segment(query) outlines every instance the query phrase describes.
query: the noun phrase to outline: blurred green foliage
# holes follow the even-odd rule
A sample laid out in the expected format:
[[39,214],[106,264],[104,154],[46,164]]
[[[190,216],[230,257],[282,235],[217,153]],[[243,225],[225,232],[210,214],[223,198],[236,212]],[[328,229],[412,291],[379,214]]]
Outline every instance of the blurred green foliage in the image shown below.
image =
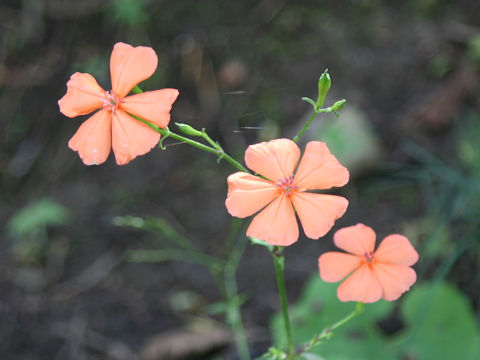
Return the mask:
[[150,0],[110,0],[110,8],[107,12],[112,18],[113,21],[117,21],[129,27],[133,28],[142,27],[148,24],[151,18],[149,12],[146,7],[153,1]]
[[470,39],[468,43],[468,49],[467,54],[471,60],[477,64],[479,67],[480,65],[480,34],[477,34]]
[[311,136],[312,140],[319,139],[326,142],[330,150],[349,171],[354,174],[367,171],[377,165],[382,155],[382,150],[378,136],[373,130],[365,112],[350,104],[340,111],[340,117],[338,118],[332,116],[323,118],[321,122],[312,126]]
[[[332,337],[310,351],[323,357],[328,360],[375,360],[412,358],[417,360],[450,359],[475,360],[480,354],[480,332],[476,323],[473,310],[466,297],[451,285],[441,282],[433,284],[426,283],[415,286],[397,303],[400,307],[402,319],[405,323],[404,327],[390,335],[385,334],[379,326],[379,322],[389,316],[394,308],[394,303],[383,301],[366,305],[365,311],[342,327],[334,331]],[[297,303],[291,307],[292,329],[295,341],[298,345],[309,341],[313,334],[319,334],[326,328],[344,317],[353,310],[355,303],[340,303],[335,295],[338,284],[323,283],[318,276],[314,276],[307,283]],[[283,319],[279,313],[272,318],[271,329],[274,342],[277,346],[285,346]]]
[[[382,335],[375,322],[387,316],[393,308],[393,304],[385,301],[381,301],[375,304],[367,306],[362,314],[334,332],[332,338],[310,351],[324,356],[328,359],[336,360],[367,359],[388,359],[388,353],[382,345]],[[294,341],[298,344],[305,343],[315,335],[320,334],[323,329],[343,318],[354,309],[356,303],[343,303],[338,301],[336,294],[336,284],[323,283],[316,274],[307,283],[297,303],[290,307],[290,311]],[[283,347],[286,343],[282,317],[279,313],[272,319],[271,327],[274,344]]]
[[48,245],[48,236],[47,229],[48,227],[65,225],[70,221],[71,217],[70,210],[51,199],[47,198],[43,198],[28,205],[14,214],[7,224],[6,229],[7,233],[13,239],[12,250],[15,259],[20,262],[38,262],[44,257],[46,249]]
[[[480,179],[480,115],[476,112],[470,111],[464,116],[462,125],[457,132],[457,152],[458,156],[468,171],[470,171],[475,178]],[[479,62],[480,60],[480,46],[479,48]]]
[[71,72],[73,73],[78,72],[91,74],[94,78],[98,80],[99,84],[103,87],[109,88],[109,85],[102,83],[108,79],[107,74],[109,73],[108,66],[108,57],[103,54],[92,54],[85,60],[81,62],[73,63],[71,66]]
[[407,354],[415,359],[456,359],[473,360],[480,358],[480,334],[472,307],[467,298],[452,285],[441,282],[430,284],[426,283],[416,286],[411,292],[407,294],[401,308],[406,324],[402,340],[399,344],[400,353]]
[[453,65],[451,61],[447,55],[442,53],[438,53],[431,58],[428,65],[428,69],[431,75],[436,78],[440,79],[446,76],[451,70]]

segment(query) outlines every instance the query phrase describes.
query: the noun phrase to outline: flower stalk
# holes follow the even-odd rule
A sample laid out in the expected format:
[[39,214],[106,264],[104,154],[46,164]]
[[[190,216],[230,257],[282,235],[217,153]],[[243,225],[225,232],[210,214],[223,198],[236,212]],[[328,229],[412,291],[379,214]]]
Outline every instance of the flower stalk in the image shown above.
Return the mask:
[[348,315],[331,326],[326,328],[318,335],[313,338],[306,344],[304,346],[301,353],[305,352],[318,345],[324,340],[332,336],[334,330],[340,327],[360,314],[365,308],[365,304],[361,302],[357,302],[355,309]]
[[236,277],[236,272],[238,268],[238,265],[243,254],[247,243],[246,238],[242,237],[234,246],[228,259],[224,271],[225,296],[227,301],[227,308],[226,312],[227,320],[233,331],[236,345],[240,360],[251,360],[246,333],[241,317],[240,306],[238,299],[238,291]]
[[[222,159],[224,159],[237,169],[244,172],[249,172],[246,168],[233,158],[225,152],[221,146],[210,138],[203,128],[201,132],[201,137],[207,141],[211,146],[208,146],[201,143],[188,138],[174,132],[170,131],[168,127],[164,128],[160,128],[159,126],[136,116],[132,116],[134,117],[162,135],[159,145],[163,150],[162,141],[168,137],[169,137],[198,148],[199,149],[217,155],[219,161]],[[138,85],[131,91],[137,93],[141,93],[142,91]],[[193,130],[196,130],[185,124],[181,124],[180,129],[186,125]]]
[[295,351],[292,334],[291,327],[288,310],[288,306],[284,276],[284,264],[283,247],[275,246],[271,251],[274,261],[278,288],[281,301],[282,313],[287,341],[288,351],[287,350],[288,355],[287,359],[289,359],[294,355]]
[[317,116],[320,113],[316,110],[314,110],[314,111],[307,122],[304,126],[297,134],[293,139],[294,143],[298,143],[299,139],[308,128],[313,121]]
[[217,147],[213,147],[207,146],[201,143],[182,136],[173,132],[171,132],[168,128],[164,129],[157,127],[155,130],[161,134],[167,136],[185,143],[190,145],[196,147],[201,150],[217,155],[219,160],[224,159],[237,169],[244,172],[250,172],[246,168],[233,158],[229,155],[217,144]]
[[309,127],[318,114],[323,113],[327,113],[332,112],[338,117],[337,111],[341,109],[347,101],[344,99],[337,101],[331,106],[326,108],[322,108],[325,99],[331,86],[331,79],[327,68],[319,78],[318,83],[318,91],[317,100],[315,101],[307,97],[302,97],[302,100],[307,102],[312,105],[313,109],[313,113],[312,114],[306,123],[293,139],[294,142],[297,143],[303,134]]

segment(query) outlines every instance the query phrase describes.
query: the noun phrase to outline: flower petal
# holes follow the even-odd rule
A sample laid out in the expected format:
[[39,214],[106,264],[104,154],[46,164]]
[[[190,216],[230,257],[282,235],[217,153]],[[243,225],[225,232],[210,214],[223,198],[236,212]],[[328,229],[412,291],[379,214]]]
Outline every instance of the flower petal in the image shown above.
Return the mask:
[[294,192],[292,199],[293,205],[297,213],[302,225],[306,236],[312,239],[317,239],[327,234],[333,226],[336,220],[344,214],[348,206],[348,200],[340,196],[302,192]]
[[177,89],[163,89],[159,90],[146,92],[126,97],[122,100],[121,108],[131,114],[154,123],[163,129],[169,124],[170,118],[170,111],[173,103],[176,99],[179,93]]
[[158,58],[153,48],[140,46],[136,47],[120,42],[115,45],[111,55],[110,64],[110,68],[112,84],[112,89],[115,94],[120,97],[126,96],[135,85],[148,78],[154,73],[158,63]]
[[343,228],[337,231],[334,235],[334,242],[336,246],[350,253],[363,257],[365,253],[373,252],[375,245],[376,235],[373,229],[363,224],[359,223],[359,224],[352,226]]
[[248,168],[274,182],[283,179],[292,175],[298,162],[300,155],[300,150],[294,142],[288,139],[278,139],[267,142],[264,142],[249,146],[245,153],[245,162]]
[[67,83],[67,92],[58,102],[60,110],[65,116],[74,117],[87,114],[97,109],[101,108],[103,104],[105,91],[100,87],[94,77],[87,73],[79,73],[77,72],[72,75]]
[[419,255],[405,236],[398,234],[393,234],[384,238],[384,239],[380,244],[377,249],[374,256],[376,261],[386,264],[396,264],[401,265],[410,266],[414,264],[418,261]]
[[348,277],[346,280],[341,283],[337,290],[337,295],[340,301],[346,302],[347,301],[354,301],[366,303],[372,303],[378,301],[382,295],[382,286],[369,265],[365,263]]
[[111,113],[105,110],[100,110],[84,122],[79,128],[75,134],[70,140],[68,144],[71,149],[78,152],[81,159],[87,165],[98,165],[106,161],[110,152],[111,146]]
[[345,185],[349,179],[349,171],[342,165],[338,161],[331,153],[324,142],[313,141],[308,143],[296,173],[294,182],[301,190],[318,189],[328,189],[332,187],[340,187]]
[[280,196],[274,200],[263,210],[259,214],[255,216],[247,230],[247,236],[254,237],[265,241],[273,245],[287,246],[292,244],[298,240],[299,232],[297,222],[290,199],[285,196]]
[[328,252],[321,255],[318,260],[319,269],[320,277],[323,281],[328,282],[337,282],[341,280],[351,273],[360,266],[362,262],[360,257],[349,254],[337,252]]
[[377,263],[373,263],[373,271],[380,282],[383,290],[382,298],[389,301],[396,300],[414,284],[417,278],[415,271],[411,268],[407,266]]
[[232,216],[243,218],[252,215],[260,210],[270,203],[274,198],[280,194],[277,186],[270,182],[244,172],[237,172],[237,173],[230,175],[227,180],[228,184],[228,195],[225,203],[228,211]]
[[140,121],[133,118],[122,110],[118,109],[113,113],[112,136],[112,145],[116,160],[118,165],[124,165],[133,160],[136,156],[143,155],[150,151],[158,142],[161,135]]

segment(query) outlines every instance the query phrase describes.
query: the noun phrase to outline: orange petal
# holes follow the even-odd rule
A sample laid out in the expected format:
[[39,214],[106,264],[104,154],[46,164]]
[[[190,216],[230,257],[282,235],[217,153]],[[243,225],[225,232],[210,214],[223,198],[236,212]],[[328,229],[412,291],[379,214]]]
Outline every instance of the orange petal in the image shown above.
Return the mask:
[[347,301],[353,301],[367,303],[372,303],[378,301],[382,295],[382,288],[379,281],[368,264],[364,264],[350,275],[346,280],[341,283],[337,290],[337,295],[340,301],[346,302]]
[[360,266],[362,262],[360,257],[354,255],[337,252],[328,252],[323,254],[319,257],[318,262],[319,267],[320,277],[323,281],[330,282],[338,282],[351,273]]
[[315,189],[328,189],[332,187],[340,187],[345,185],[349,179],[349,171],[342,165],[338,161],[330,152],[325,143],[317,141],[312,141],[307,144],[304,154],[301,160],[296,174],[294,183],[302,190]]
[[397,234],[393,234],[384,238],[384,239],[380,244],[377,249],[374,256],[376,261],[387,264],[396,264],[401,265],[410,266],[414,264],[418,261],[418,254],[409,241],[405,236]]
[[158,142],[161,135],[140,121],[133,118],[122,110],[117,110],[113,113],[112,136],[112,145],[116,160],[118,165],[125,165],[137,156],[145,154],[151,150]]
[[110,68],[112,83],[112,89],[115,94],[120,97],[126,96],[135,85],[148,78],[154,73],[158,63],[158,59],[154,50],[149,47],[136,47],[120,42],[115,44],[110,61]]
[[375,245],[375,241],[376,235],[373,229],[363,224],[359,223],[359,224],[352,226],[343,228],[337,231],[334,235],[334,242],[336,246],[350,253],[363,257],[365,253],[373,252]]
[[417,278],[415,271],[411,268],[407,266],[377,263],[373,263],[373,271],[380,282],[383,290],[382,298],[389,301],[396,300],[414,284]]
[[229,188],[226,203],[227,211],[233,216],[243,218],[254,214],[263,208],[272,201],[275,197],[279,195],[279,190],[277,186],[268,181],[244,172],[237,172],[237,173],[230,175],[227,180]]
[[74,117],[87,114],[97,109],[101,108],[103,104],[105,91],[100,87],[94,77],[87,73],[79,73],[77,72],[72,75],[67,83],[67,92],[58,102],[61,111],[65,116]]
[[333,195],[319,194],[300,192],[294,192],[291,198],[294,206],[302,225],[306,236],[312,239],[317,239],[327,234],[333,226],[336,220],[344,214],[348,206],[348,200],[342,197]]
[[273,245],[287,246],[292,244],[298,240],[299,232],[297,222],[290,199],[285,196],[280,196],[271,202],[267,207],[254,217],[247,231],[247,236],[254,237],[265,241]]
[[298,162],[300,155],[300,150],[294,142],[288,139],[278,139],[267,142],[264,142],[249,146],[245,154],[245,162],[248,168],[274,182],[283,179],[292,175]]
[[177,89],[162,89],[160,90],[146,92],[126,97],[122,101],[121,108],[130,113],[136,116],[154,123],[164,129],[169,124],[170,118],[170,111],[173,103],[176,99],[179,93]]
[[106,161],[110,152],[111,146],[111,113],[104,110],[100,110],[84,122],[70,140],[68,144],[71,149],[78,152],[81,159],[87,165],[98,165]]

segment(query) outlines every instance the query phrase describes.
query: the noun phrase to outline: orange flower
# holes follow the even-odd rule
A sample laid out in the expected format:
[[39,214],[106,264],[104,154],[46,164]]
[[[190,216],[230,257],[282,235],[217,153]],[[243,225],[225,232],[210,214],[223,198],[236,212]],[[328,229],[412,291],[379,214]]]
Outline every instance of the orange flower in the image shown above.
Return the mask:
[[137,156],[147,153],[157,144],[161,135],[145,124],[130,115],[133,115],[149,121],[164,129],[170,121],[170,113],[171,107],[178,95],[178,89],[165,89],[126,96],[135,85],[148,78],[154,73],[158,62],[157,56],[151,47],[136,47],[123,43],[117,43],[114,47],[110,61],[110,68],[112,83],[112,91],[104,91],[92,76],[86,73],[74,73],[67,84],[67,92],[58,102],[61,112],[68,117],[83,115],[99,110],[82,124],[76,133],[69,141],[69,148],[78,152],[85,165],[97,165],[106,161],[112,146],[118,165],[125,165]]
[[405,236],[397,234],[390,235],[383,239],[376,251],[374,251],[376,235],[372,228],[360,223],[359,224],[338,230],[333,237],[336,246],[350,253],[328,252],[319,257],[319,263],[320,277],[327,282],[337,282],[348,276],[337,289],[338,298],[342,301],[356,301],[366,303],[376,302],[381,298],[390,301],[396,300],[416,282],[416,272],[410,267],[418,261],[418,254]]
[[349,173],[330,152],[324,142],[310,141],[295,173],[300,156],[300,149],[293,141],[286,139],[278,139],[249,146],[245,154],[245,163],[249,168],[263,177],[256,176],[243,172],[238,172],[228,177],[228,193],[226,201],[227,210],[233,216],[243,218],[250,216],[263,209],[252,221],[247,231],[247,235],[267,242],[274,245],[288,246],[297,241],[299,233],[295,212],[297,213],[307,237],[317,239],[325,235],[331,228],[336,220],[344,214],[349,203],[344,197],[307,192],[309,190],[327,189],[345,185],[349,179]]

